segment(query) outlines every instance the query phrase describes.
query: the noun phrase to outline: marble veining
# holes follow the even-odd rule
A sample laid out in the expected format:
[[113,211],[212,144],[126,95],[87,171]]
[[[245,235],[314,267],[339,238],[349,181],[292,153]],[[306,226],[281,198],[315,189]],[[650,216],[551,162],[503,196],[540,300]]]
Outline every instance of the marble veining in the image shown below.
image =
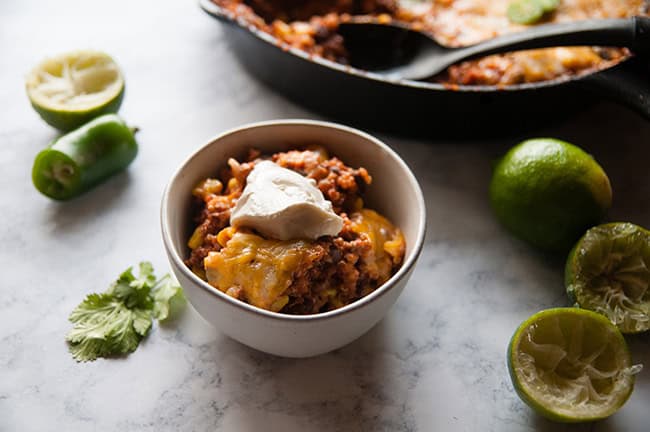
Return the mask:
[[[0,3],[0,205],[0,258],[3,274],[0,284],[0,432],[8,431],[367,431],[540,431],[647,432],[650,397],[650,370],[639,374],[635,391],[623,410],[605,422],[571,427],[553,424],[532,413],[514,394],[507,372],[505,353],[510,336],[521,321],[539,309],[567,304],[562,284],[563,257],[543,256],[511,237],[493,220],[486,197],[492,161],[524,136],[482,141],[416,140],[378,134],[404,157],[422,184],[428,206],[428,234],[425,248],[409,286],[385,319],[359,340],[333,353],[306,360],[283,359],[256,352],[221,335],[190,308],[172,325],[157,327],[135,353],[125,358],[76,364],[68,353],[63,337],[70,327],[66,316],[87,292],[103,290],[120,270],[143,259],[151,260],[159,272],[168,270],[158,227],[159,200],[165,183],[180,161],[208,138],[224,130],[247,122],[277,118],[318,118],[265,87],[243,71],[224,42],[219,25],[200,11],[194,1],[161,2],[115,0],[108,5],[96,1],[47,2],[8,0]],[[39,195],[30,183],[32,159],[56,134],[32,112],[22,86],[27,69],[45,55],[79,47],[99,48],[114,55],[126,75],[127,91],[121,115],[139,128],[140,153],[130,169],[79,199],[60,205]],[[624,109],[604,104],[541,131],[531,131],[531,136],[557,136],[585,147],[601,162],[614,184],[614,205],[609,218],[650,226],[650,182],[646,165],[650,157],[650,125]],[[628,338],[635,361],[650,366],[650,339],[645,335]]]

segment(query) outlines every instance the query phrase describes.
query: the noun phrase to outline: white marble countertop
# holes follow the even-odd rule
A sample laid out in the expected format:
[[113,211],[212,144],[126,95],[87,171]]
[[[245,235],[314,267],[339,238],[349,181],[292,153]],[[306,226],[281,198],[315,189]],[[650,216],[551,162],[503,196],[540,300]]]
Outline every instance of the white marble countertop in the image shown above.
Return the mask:
[[[63,337],[70,327],[66,317],[88,292],[103,290],[121,270],[143,259],[151,260],[159,271],[168,271],[158,225],[159,200],[166,181],[183,158],[217,132],[246,122],[285,117],[317,118],[255,81],[240,68],[224,42],[219,25],[199,10],[194,1],[65,0],[57,2],[3,0],[0,4],[0,229],[0,431],[317,431],[533,431],[647,431],[650,418],[650,369],[639,374],[635,391],[623,409],[605,422],[572,427],[558,426],[535,415],[515,396],[507,373],[505,353],[510,336],[521,321],[540,309],[567,304],[562,281],[564,257],[550,258],[537,253],[505,233],[492,216],[486,198],[492,160],[518,139],[466,142],[409,140],[380,135],[406,159],[421,182],[427,200],[429,229],[426,246],[409,286],[385,319],[361,339],[331,354],[307,360],[280,359],[253,351],[221,335],[189,308],[175,327],[156,328],[135,353],[125,358],[76,364],[69,354]],[[32,111],[23,90],[24,74],[45,55],[81,47],[99,48],[112,54],[123,68],[128,86],[121,114],[142,129],[137,136],[142,150],[129,170],[80,198],[60,205],[45,198],[34,189],[29,176],[34,156],[57,134]],[[578,115],[562,125],[533,133],[567,139],[591,151],[609,173],[615,192],[611,218],[650,226],[650,125],[626,110],[604,105]],[[650,366],[650,340],[647,335],[629,339],[634,360]]]

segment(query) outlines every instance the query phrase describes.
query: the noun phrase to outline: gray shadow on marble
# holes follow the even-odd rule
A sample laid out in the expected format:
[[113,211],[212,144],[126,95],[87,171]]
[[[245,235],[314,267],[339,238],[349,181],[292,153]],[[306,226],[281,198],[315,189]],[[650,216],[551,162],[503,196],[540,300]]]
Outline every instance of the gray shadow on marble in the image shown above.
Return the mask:
[[[559,268],[564,265],[565,254],[549,254],[538,251],[515,238],[497,223],[490,208],[488,197],[488,187],[491,177],[493,164],[510,148],[522,139],[511,138],[469,141],[431,141],[427,144],[385,134],[383,139],[397,151],[414,171],[424,192],[427,208],[427,245],[448,243],[474,245],[494,236],[495,231],[503,234],[503,245],[500,241],[495,249],[511,248],[534,255],[549,265]],[[528,138],[548,136],[566,140],[581,147],[593,155],[606,171],[611,180],[613,191],[613,205],[606,220],[619,220],[632,222],[645,226],[650,225],[647,216],[650,212],[650,179],[648,175],[647,162],[650,158],[650,123],[628,110],[612,104],[600,104],[575,116],[561,124],[531,133]]]
[[[409,386],[401,388],[401,381],[413,381],[414,377],[404,377],[405,371],[395,366],[395,355],[383,351],[382,347],[389,338],[387,327],[380,323],[367,334],[343,348],[321,356],[303,359],[281,358],[256,351],[220,334],[213,342],[198,346],[197,372],[200,389],[191,394],[195,405],[208,407],[222,399],[221,395],[227,395],[228,405],[213,418],[216,428],[227,430],[230,424],[236,424],[238,432],[266,430],[298,431],[415,431],[414,420],[405,401]],[[400,389],[386,384],[395,383]],[[205,391],[206,386],[212,386],[211,390]]]
[[62,234],[73,233],[85,225],[93,222],[94,218],[105,213],[118,202],[132,181],[131,174],[128,170],[120,173],[79,196],[70,200],[61,202],[51,202],[45,211],[48,213],[47,218],[54,224],[55,232]]
[[[199,49],[194,49],[193,53],[196,58],[193,64],[201,64],[206,66],[192,70],[192,79],[183,84],[200,106],[204,107],[201,115],[217,119],[224,126],[230,127],[236,124],[241,124],[242,112],[247,112],[248,122],[287,118],[314,118],[319,116],[310,112],[281,95],[265,83],[256,79],[237,61],[225,61],[224,57],[234,58],[233,48],[223,35],[221,24],[206,15],[205,19],[211,21],[213,28],[205,32],[203,39],[196,44]],[[232,101],[233,110],[219,111],[223,108],[213,101],[226,99]],[[214,70],[222,70],[218,75]]]
[[[387,137],[386,141],[402,156],[415,173],[423,190],[427,208],[427,224],[426,249],[418,265],[432,270],[452,266],[470,259],[476,267],[463,270],[467,277],[457,275],[448,277],[455,282],[468,286],[478,297],[485,284],[504,277],[507,282],[494,287],[501,292],[496,297],[512,299],[520,297],[521,286],[526,286],[529,279],[544,281],[545,289],[559,299],[565,302],[561,275],[565,257],[541,253],[511,235],[498,222],[491,211],[488,195],[488,186],[491,178],[493,161],[515,142],[494,142],[457,145],[453,143],[437,143],[427,144]],[[544,302],[545,307],[558,303]],[[516,270],[510,267],[516,263]]]
[[533,414],[531,424],[532,428],[537,432],[594,432],[597,425],[597,423],[578,424],[564,424],[553,422],[539,415]]
[[648,177],[648,160],[650,160],[650,122],[611,105],[601,105],[575,119],[575,123],[569,123],[558,129],[548,131],[556,136],[574,143],[593,155],[609,176],[613,191],[613,204],[608,220],[624,220],[648,226],[647,216],[650,211],[650,177]]

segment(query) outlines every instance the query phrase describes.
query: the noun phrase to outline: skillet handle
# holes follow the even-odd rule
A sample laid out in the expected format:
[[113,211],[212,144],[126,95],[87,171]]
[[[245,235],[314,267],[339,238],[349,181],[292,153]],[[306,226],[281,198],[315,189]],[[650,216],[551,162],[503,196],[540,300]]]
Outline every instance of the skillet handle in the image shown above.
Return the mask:
[[631,108],[650,121],[650,62],[647,58],[639,57],[634,57],[619,65],[607,70],[590,75],[576,82],[586,92],[600,96]]
[[635,45],[632,49],[632,51],[643,54],[647,54],[650,53],[650,18],[644,17],[634,17],[633,19],[635,27]]

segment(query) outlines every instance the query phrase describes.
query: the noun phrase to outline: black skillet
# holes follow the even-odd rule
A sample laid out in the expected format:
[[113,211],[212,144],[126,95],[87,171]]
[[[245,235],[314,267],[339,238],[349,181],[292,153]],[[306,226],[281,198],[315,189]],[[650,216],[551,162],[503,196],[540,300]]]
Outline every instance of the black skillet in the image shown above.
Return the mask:
[[401,134],[428,136],[477,136],[510,134],[533,129],[561,119],[586,107],[598,100],[608,99],[629,107],[650,120],[650,64],[646,59],[632,57],[611,68],[598,72],[535,83],[530,83],[499,88],[492,86],[462,86],[454,88],[436,83],[412,81],[391,81],[380,76],[344,66],[298,50],[284,47],[272,36],[250,25],[208,0],[198,0],[202,9],[225,24],[223,28],[226,37],[240,63],[253,75],[301,105],[340,121],[363,127]]

